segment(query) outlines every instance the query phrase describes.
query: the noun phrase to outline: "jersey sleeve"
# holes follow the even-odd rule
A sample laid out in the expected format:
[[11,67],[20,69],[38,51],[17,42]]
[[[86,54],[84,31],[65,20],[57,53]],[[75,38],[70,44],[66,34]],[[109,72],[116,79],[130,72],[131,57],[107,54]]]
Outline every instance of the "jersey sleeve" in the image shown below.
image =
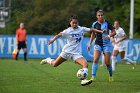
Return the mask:
[[115,29],[113,25],[112,26],[111,22],[108,21],[108,26],[109,30],[111,30]]
[[121,34],[124,35],[126,34],[124,30],[121,28]]
[[96,22],[94,22],[91,27],[91,28],[95,28],[95,26]]
[[86,32],[90,32],[90,28],[84,27],[83,26],[83,31]]
[[64,38],[65,37],[68,35],[67,30],[66,28],[65,30],[64,30],[61,32],[60,32]]

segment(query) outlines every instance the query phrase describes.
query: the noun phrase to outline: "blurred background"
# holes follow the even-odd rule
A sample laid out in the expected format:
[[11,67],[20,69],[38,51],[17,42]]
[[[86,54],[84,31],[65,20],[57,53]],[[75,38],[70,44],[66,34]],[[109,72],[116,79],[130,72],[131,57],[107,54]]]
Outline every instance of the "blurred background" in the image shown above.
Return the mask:
[[[69,17],[74,14],[78,15],[81,27],[82,26],[84,26],[91,27],[92,23],[97,20],[96,19],[96,11],[99,9],[103,9],[105,12],[105,18],[112,22],[112,25],[114,20],[119,20],[122,28],[124,29],[128,36],[129,38],[130,20],[130,10],[131,0],[0,0],[0,34],[3,35],[8,35],[15,34],[15,32],[20,22],[24,22],[27,30],[27,34],[30,35],[54,35],[58,33],[67,27]],[[140,0],[134,0],[134,38],[139,38],[140,36],[140,30],[139,32],[140,27],[139,22],[140,24]]]

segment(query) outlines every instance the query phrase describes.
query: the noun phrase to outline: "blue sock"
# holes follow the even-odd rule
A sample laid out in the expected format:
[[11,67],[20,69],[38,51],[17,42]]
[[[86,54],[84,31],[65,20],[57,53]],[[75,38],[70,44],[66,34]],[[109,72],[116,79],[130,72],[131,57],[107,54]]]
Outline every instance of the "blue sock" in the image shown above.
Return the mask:
[[107,69],[109,73],[109,74],[112,78],[112,66],[111,65],[107,65]]
[[97,63],[93,63],[92,66],[92,77],[96,77],[96,73],[98,68],[98,64]]

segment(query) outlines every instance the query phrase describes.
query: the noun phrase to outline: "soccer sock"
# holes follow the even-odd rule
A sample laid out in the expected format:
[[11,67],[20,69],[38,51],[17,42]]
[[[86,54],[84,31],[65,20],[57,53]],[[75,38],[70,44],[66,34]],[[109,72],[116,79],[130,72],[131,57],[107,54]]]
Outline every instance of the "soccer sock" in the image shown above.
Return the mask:
[[88,73],[88,68],[83,68],[84,71]]
[[53,60],[55,59],[50,59],[52,58],[48,59],[47,64],[48,62],[51,66]]
[[104,59],[104,55],[102,55],[102,63],[103,67],[105,64]]
[[24,59],[26,62],[27,58],[27,53],[25,51],[24,55]]
[[93,63],[92,66],[92,77],[96,77],[96,73],[98,68],[98,64],[97,63]]
[[109,64],[106,65],[109,73],[110,77],[112,77],[112,66]]
[[16,60],[18,60],[18,58],[19,52],[17,52],[16,56]]
[[112,56],[112,70],[115,71],[116,63],[117,61],[116,56]]
[[[83,69],[86,73],[88,77],[88,68],[84,68]],[[86,77],[85,79],[87,79]]]
[[133,61],[127,57],[125,57],[121,60],[123,61],[127,61],[132,64],[135,62]]

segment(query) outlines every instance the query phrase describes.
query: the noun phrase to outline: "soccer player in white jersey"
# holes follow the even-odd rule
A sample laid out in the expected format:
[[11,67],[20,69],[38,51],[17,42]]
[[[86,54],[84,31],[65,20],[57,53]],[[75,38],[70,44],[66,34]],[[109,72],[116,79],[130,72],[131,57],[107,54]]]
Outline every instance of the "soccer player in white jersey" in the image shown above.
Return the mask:
[[136,63],[137,62],[133,61],[127,57],[125,57],[125,50],[126,48],[124,39],[125,40],[126,39],[126,35],[123,29],[120,27],[119,23],[120,22],[116,20],[115,22],[114,20],[114,25],[116,33],[115,37],[114,35],[114,41],[115,41],[112,57],[112,70],[115,71],[116,64],[117,60],[116,58],[119,53],[120,53],[121,60],[123,61],[127,61],[132,64],[133,64],[133,70],[135,67]]
[[[66,45],[64,46],[60,55],[55,59],[48,58],[44,59],[39,63],[42,64],[49,64],[54,66],[55,67],[56,67],[65,61],[69,60],[70,59],[74,61],[76,63],[81,65],[84,70],[88,73],[88,64],[86,60],[82,55],[81,48],[81,43],[83,38],[84,32],[91,32],[89,31],[103,33],[103,31],[94,29],[91,29],[86,27],[82,27],[78,25],[78,20],[77,16],[72,16],[69,21],[69,27],[58,34],[59,35],[54,36],[54,38],[48,41],[48,43],[49,45],[53,43],[54,41],[60,37],[64,37],[67,41]],[[82,86],[87,85],[92,83],[92,81],[90,80],[85,79],[81,81],[81,84]]]

